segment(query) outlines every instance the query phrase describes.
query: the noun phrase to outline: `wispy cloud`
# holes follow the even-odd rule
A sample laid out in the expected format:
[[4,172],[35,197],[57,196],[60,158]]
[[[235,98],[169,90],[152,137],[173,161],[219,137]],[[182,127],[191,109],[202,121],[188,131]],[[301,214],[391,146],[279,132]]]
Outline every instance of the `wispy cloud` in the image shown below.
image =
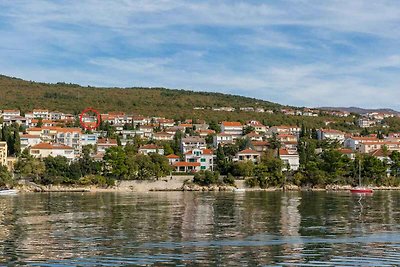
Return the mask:
[[377,107],[382,106],[400,109],[396,100],[400,96],[398,71],[400,67],[399,37],[400,29],[400,7],[397,1],[385,0],[375,2],[335,0],[326,1],[312,0],[288,0],[276,1],[248,0],[203,1],[165,0],[124,0],[106,1],[84,0],[76,1],[24,0],[6,1],[0,2],[0,35],[2,39],[0,50],[0,73],[28,79],[52,82],[61,81],[104,86],[159,86],[236,93],[287,104],[307,106],[334,105],[356,105],[366,107]]

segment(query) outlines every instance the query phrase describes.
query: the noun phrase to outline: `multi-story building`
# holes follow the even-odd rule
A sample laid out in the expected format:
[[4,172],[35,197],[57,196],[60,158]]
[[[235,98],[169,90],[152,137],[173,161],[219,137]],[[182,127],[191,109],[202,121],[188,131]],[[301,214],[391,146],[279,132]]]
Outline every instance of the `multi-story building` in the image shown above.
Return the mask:
[[252,149],[244,149],[246,150],[239,151],[235,156],[233,159],[233,161],[251,161],[255,163],[259,162],[261,158],[261,152],[256,151]]
[[193,149],[193,150],[186,152],[184,156],[185,160],[185,162],[196,162],[200,163],[200,170],[214,170],[214,164],[215,156],[212,150],[210,149]]
[[298,170],[298,169],[300,165],[299,161],[299,157],[298,152],[285,149],[280,149],[279,152],[279,156],[280,158],[283,162],[283,166],[282,170],[285,171],[289,170],[294,170],[294,171]]
[[345,133],[341,131],[337,130],[329,129],[318,129],[317,131],[318,139],[321,140],[327,140],[325,139],[332,140],[336,140],[340,142],[340,143],[344,142],[345,138]]
[[54,157],[59,156],[67,157],[66,158],[71,161],[75,159],[75,157],[74,148],[62,144],[52,143],[40,143],[38,144],[33,146],[29,148],[30,155],[31,155],[36,158],[45,158],[50,156]]
[[164,155],[164,148],[156,145],[154,144],[146,144],[148,145],[144,145],[139,148],[138,153],[146,155],[153,153],[158,153],[156,154]]
[[233,122],[223,121],[221,124],[221,133],[228,134],[232,135],[234,139],[239,138],[242,136],[243,132],[243,125],[239,122]]
[[33,117],[35,118],[50,119],[49,112],[47,109],[33,109]]
[[232,135],[230,134],[229,134],[220,133],[213,136],[213,146],[216,147],[221,144],[222,146],[228,144],[232,144],[234,143],[234,139]]
[[196,149],[203,149],[207,148],[207,145],[205,139],[197,136],[192,136],[188,137],[185,137],[181,139],[181,143],[180,146],[182,153],[185,153],[191,150]]

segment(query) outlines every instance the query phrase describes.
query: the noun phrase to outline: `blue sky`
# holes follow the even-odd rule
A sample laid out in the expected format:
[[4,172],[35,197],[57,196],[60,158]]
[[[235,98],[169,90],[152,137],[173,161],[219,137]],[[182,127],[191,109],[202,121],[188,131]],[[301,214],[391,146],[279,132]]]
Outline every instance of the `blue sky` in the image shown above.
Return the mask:
[[34,0],[0,0],[0,73],[34,81],[55,82],[61,81],[98,86],[158,86],[206,91],[216,91],[254,97],[285,104],[310,107],[325,106],[389,107],[400,110],[400,6],[398,1],[365,1],[353,0],[333,1],[309,0],[257,1],[147,0]]

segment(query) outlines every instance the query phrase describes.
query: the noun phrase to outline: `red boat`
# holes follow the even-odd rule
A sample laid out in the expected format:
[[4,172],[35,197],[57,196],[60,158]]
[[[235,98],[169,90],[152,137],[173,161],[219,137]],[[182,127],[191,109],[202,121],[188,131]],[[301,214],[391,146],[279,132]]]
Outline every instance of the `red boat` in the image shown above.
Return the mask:
[[358,187],[350,189],[351,193],[365,194],[369,194],[373,193],[373,189],[369,188],[363,188]]

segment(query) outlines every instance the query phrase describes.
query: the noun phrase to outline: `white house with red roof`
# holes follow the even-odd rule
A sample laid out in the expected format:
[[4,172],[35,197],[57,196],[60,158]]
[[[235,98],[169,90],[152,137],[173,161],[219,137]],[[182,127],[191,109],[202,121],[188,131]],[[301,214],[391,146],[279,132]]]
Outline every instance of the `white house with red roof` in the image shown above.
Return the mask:
[[171,155],[167,155],[166,157],[168,160],[170,165],[172,165],[177,162],[180,162],[180,157],[174,154],[169,154]]
[[164,155],[164,148],[160,146],[158,146],[154,144],[146,144],[148,145],[144,145],[139,148],[138,153],[146,155],[153,153],[158,153],[156,154]]
[[36,158],[45,158],[49,156],[55,157],[57,156],[61,156],[65,157],[69,160],[74,160],[75,158],[74,148],[62,144],[54,143],[40,143],[29,148],[29,154]]
[[232,122],[224,121],[222,122],[221,123],[221,133],[228,134],[232,135],[234,139],[241,137],[243,134],[243,125],[239,122]]
[[173,167],[175,172],[187,173],[191,173],[200,171],[201,164],[198,162],[176,162],[172,165]]
[[233,161],[251,161],[255,163],[259,162],[261,158],[262,153],[252,149],[244,149],[246,150],[239,151],[235,156],[233,159]]
[[285,149],[280,149],[279,152],[279,156],[282,161],[283,161],[283,165],[284,165],[282,169],[283,171],[287,171],[288,169],[296,171],[297,170],[298,170],[300,165],[299,161],[299,157],[298,152]]
[[251,121],[247,121],[246,125],[249,126],[253,127],[255,132],[260,134],[261,133],[266,133],[268,129],[269,128],[258,121],[256,120],[249,120]]
[[153,133],[153,137],[152,138],[153,140],[164,141],[170,141],[174,140],[174,135],[166,132],[155,132],[157,133]]
[[184,155],[185,162],[196,162],[200,163],[200,170],[214,170],[214,165],[215,157],[216,157],[211,149],[193,149],[193,150],[186,152]]
[[21,115],[20,110],[11,109],[7,109],[2,111],[1,116],[4,119],[9,119],[13,117],[20,117]]
[[353,150],[359,150],[360,144],[365,143],[380,143],[385,141],[380,139],[379,139],[376,137],[370,137],[368,136],[362,137],[355,136],[345,139],[344,144],[344,146]]
[[336,140],[342,143],[345,139],[345,133],[341,131],[332,129],[319,129],[317,130],[318,140]]
[[118,146],[117,140],[116,139],[106,138],[99,138],[97,141],[97,153],[105,153],[107,149]]

